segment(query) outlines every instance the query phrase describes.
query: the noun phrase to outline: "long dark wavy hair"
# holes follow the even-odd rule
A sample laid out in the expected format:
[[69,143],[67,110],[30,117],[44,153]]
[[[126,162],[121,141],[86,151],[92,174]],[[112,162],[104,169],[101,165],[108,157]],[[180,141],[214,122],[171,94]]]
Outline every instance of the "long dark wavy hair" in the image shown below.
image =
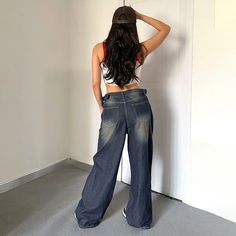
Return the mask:
[[125,84],[129,83],[134,78],[137,82],[139,77],[135,75],[136,62],[136,58],[139,54],[139,63],[138,67],[142,65],[144,61],[144,56],[143,52],[141,48],[142,44],[139,41],[137,30],[136,23],[130,23],[122,24],[112,23],[112,25],[107,38],[102,42],[106,44],[106,55],[102,62],[101,62],[108,70],[107,74],[104,75],[104,79],[109,80],[107,79],[113,78],[115,83],[121,88],[123,89]]

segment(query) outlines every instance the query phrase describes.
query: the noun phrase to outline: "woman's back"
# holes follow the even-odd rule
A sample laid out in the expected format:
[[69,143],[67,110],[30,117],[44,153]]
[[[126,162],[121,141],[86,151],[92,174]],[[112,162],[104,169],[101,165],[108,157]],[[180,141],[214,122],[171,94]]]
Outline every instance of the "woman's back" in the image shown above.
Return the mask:
[[[118,87],[119,86],[115,83],[114,78],[112,78],[106,79],[105,76],[108,72],[109,71],[107,66],[106,66],[104,62],[106,55],[107,47],[106,42],[102,42],[103,48],[103,58],[101,62],[101,68],[104,84],[110,86],[114,86]],[[138,77],[136,81],[134,78],[130,80],[130,82],[125,86],[133,84],[138,84],[141,88],[141,81],[142,83],[141,76],[141,70],[143,65],[141,63],[141,58],[139,53],[137,53],[136,56],[135,73],[136,76]]]

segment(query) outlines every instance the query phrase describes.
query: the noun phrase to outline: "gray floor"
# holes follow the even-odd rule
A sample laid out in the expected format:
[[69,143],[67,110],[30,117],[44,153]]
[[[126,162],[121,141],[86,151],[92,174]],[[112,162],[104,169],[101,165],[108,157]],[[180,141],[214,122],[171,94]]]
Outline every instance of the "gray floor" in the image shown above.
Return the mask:
[[68,164],[58,170],[32,181],[4,193],[0,194],[0,235],[31,235],[59,236],[76,235],[113,235],[138,235],[175,236],[230,236],[236,235],[236,224],[210,213],[189,206],[180,202],[155,193],[152,194],[153,202],[153,223],[152,228],[148,230],[135,228],[127,224],[126,220],[122,215],[121,211],[126,204],[128,197],[129,185],[117,181],[113,198],[107,210],[101,223],[96,228],[83,229],[79,228],[73,216],[73,212],[80,198],[82,189],[88,173],[74,166]]

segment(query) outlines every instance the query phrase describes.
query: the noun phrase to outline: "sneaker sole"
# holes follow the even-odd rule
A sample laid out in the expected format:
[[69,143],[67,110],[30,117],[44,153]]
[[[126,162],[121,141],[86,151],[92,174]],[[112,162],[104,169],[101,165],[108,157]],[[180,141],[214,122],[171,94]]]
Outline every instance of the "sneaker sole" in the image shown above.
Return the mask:
[[77,222],[78,220],[75,213],[74,212],[74,217],[76,220]]
[[126,218],[126,216],[124,212],[122,211],[124,217]]
[[126,215],[123,208],[122,213],[125,218],[126,218]]

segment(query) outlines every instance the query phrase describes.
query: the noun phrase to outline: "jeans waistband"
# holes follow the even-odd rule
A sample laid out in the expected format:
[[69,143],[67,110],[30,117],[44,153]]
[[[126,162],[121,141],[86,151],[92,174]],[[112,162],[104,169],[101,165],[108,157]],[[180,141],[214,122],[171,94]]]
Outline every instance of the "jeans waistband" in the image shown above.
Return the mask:
[[113,92],[106,93],[103,97],[103,99],[106,99],[110,97],[125,97],[126,95],[130,96],[128,95],[132,96],[133,94],[133,96],[141,94],[145,94],[147,93],[147,89],[143,88],[137,88],[135,89],[130,89],[125,91]]

